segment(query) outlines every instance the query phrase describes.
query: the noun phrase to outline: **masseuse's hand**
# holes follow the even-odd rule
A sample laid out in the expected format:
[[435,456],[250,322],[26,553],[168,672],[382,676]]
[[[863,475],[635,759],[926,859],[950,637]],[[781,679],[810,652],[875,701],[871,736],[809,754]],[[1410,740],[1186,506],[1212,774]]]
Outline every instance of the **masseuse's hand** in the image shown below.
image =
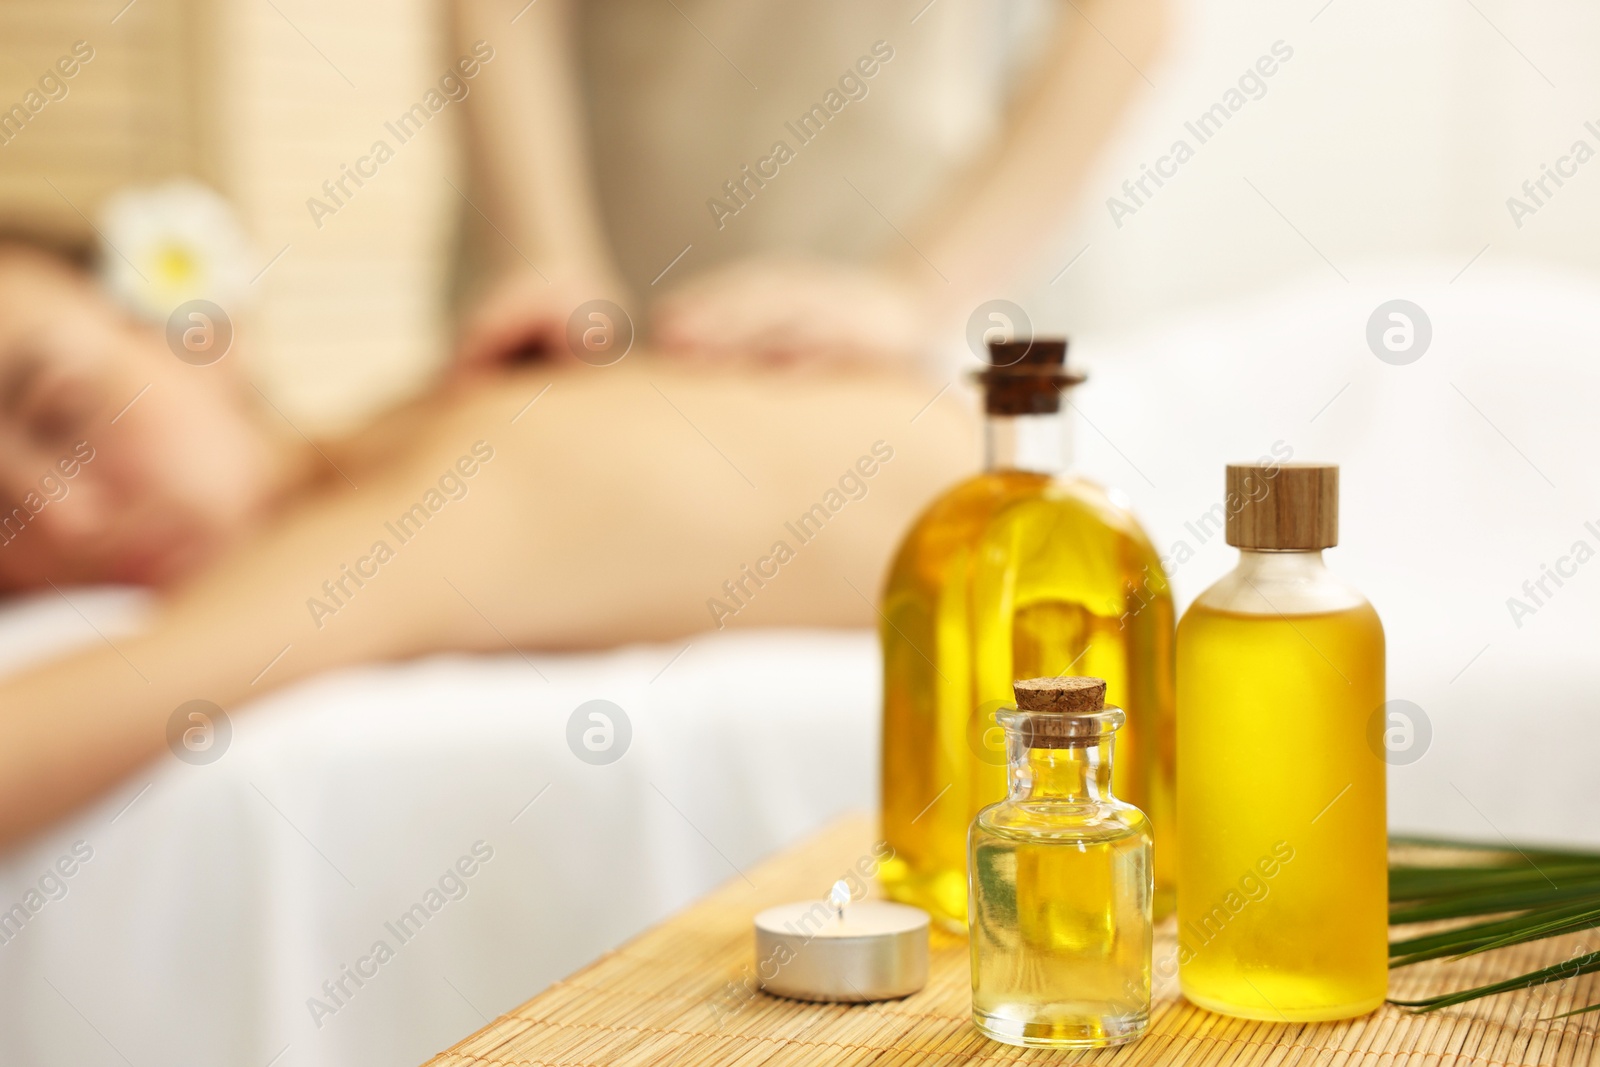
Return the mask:
[[923,312],[921,293],[911,284],[882,271],[806,259],[760,258],[737,262],[694,278],[655,306],[651,320],[653,346],[668,356],[711,362],[816,363],[866,362],[880,364],[907,364],[917,357],[925,345],[927,316]]
[[[537,360],[569,361],[578,358],[568,345],[569,322],[580,305],[601,298],[626,306],[624,285],[602,272],[575,271],[543,277],[528,268],[501,280],[466,318],[457,350],[457,368],[472,369]],[[580,345],[589,325],[583,325],[578,332]]]

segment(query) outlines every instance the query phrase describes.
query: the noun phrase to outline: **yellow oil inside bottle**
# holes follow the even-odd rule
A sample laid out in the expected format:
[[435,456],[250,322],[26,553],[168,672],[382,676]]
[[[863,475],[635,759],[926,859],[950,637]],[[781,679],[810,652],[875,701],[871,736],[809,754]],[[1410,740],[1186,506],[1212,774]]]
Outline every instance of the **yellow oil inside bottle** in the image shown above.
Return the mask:
[[992,712],[1011,700],[1011,684],[1019,678],[1092,674],[1107,680],[1107,700],[1128,712],[1113,788],[1150,815],[1156,831],[1155,869],[1157,912],[1171,911],[1175,866],[1162,846],[1172,812],[1173,608],[1158,557],[1133,517],[1090,481],[1002,468],[970,478],[939,499],[914,525],[897,554],[883,597],[884,721],[882,776],[882,833],[894,852],[879,870],[888,895],[926,909],[947,929],[967,928],[967,833],[977,810],[1006,796],[1004,747]]
[[1120,820],[1101,817],[1075,831],[1073,840],[1050,840],[1048,833],[980,815],[971,842],[975,898],[970,948],[973,959],[973,1018],[989,1036],[1018,1045],[1088,1048],[1129,1040],[1144,1029],[1150,1001],[1150,910],[1149,823],[1130,808]]
[[1203,597],[1186,612],[1178,630],[1179,784],[1179,963],[1183,994],[1202,1008],[1251,1019],[1309,1021],[1353,1017],[1377,1008],[1385,996],[1387,977],[1386,763],[1368,742],[1368,721],[1385,699],[1384,637],[1380,620],[1369,604],[1314,614],[1239,613],[1207,607]]

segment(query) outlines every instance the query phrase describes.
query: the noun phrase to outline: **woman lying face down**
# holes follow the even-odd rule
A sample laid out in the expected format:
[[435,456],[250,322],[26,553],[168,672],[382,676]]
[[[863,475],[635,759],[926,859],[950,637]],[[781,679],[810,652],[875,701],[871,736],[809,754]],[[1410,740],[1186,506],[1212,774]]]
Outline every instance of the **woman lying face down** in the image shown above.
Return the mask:
[[237,358],[198,368],[175,359],[160,331],[133,319],[111,304],[88,276],[49,253],[16,244],[0,246],[0,587],[14,589],[97,582],[167,585],[215,557],[265,512],[284,479],[287,456],[257,414],[260,402],[240,374]]
[[444,650],[498,652],[602,647],[743,625],[874,626],[877,584],[898,536],[925,501],[974,463],[973,419],[949,384],[887,369],[770,370],[680,366],[637,350],[613,367],[540,364],[459,381],[342,439],[302,439],[244,378],[239,351],[205,367],[178,360],[159,330],[121,315],[85,276],[37,251],[0,250],[0,547],[0,583],[72,599],[74,584],[124,582],[155,587],[157,605],[145,630],[0,680],[0,842],[13,839],[86,802],[165,749],[166,720],[184,702],[203,698],[237,714],[251,697],[323,670]]

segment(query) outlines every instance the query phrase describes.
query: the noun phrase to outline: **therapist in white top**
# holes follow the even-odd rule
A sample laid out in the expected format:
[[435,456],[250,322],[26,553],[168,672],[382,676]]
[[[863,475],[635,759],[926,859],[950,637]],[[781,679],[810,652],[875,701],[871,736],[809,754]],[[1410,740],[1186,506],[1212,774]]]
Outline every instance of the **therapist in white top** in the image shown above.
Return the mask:
[[559,354],[572,309],[597,297],[621,303],[658,353],[711,360],[910,360],[926,351],[931,337],[958,332],[975,307],[1050,268],[1039,261],[1068,219],[1088,169],[1159,49],[1165,24],[1162,0],[920,0],[894,4],[836,0],[789,4],[748,0],[454,0],[461,41],[488,40],[497,53],[468,100],[479,228],[493,278],[465,318],[460,356],[467,363],[494,362],[534,347]]

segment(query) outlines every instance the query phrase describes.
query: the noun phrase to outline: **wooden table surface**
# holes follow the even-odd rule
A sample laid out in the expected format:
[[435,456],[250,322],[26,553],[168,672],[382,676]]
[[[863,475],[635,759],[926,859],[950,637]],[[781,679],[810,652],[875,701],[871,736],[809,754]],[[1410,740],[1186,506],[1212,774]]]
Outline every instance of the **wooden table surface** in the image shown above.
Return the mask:
[[[755,992],[752,920],[755,912],[775,903],[820,897],[862,857],[870,856],[876,827],[866,816],[846,819],[753,868],[688,909],[565,979],[431,1060],[428,1067],[675,1065],[879,1065],[1062,1062],[1201,1065],[1426,1067],[1600,1064],[1596,1035],[1600,1012],[1557,1020],[1553,1015],[1600,999],[1600,973],[1419,1016],[1388,1005],[1365,1018],[1339,1023],[1293,1024],[1250,1022],[1207,1013],[1180,999],[1175,980],[1157,981],[1150,1028],[1142,1039],[1118,1049],[1071,1053],[1019,1049],[985,1040],[972,1028],[966,940],[935,931],[930,980],[925,990],[900,1001],[854,1006],[805,1004]],[[1485,954],[1463,962],[1419,964],[1394,972],[1390,995],[1410,999],[1514,976],[1594,947],[1595,931],[1577,935]],[[1175,930],[1170,921],[1157,928],[1157,974],[1171,972],[1158,964],[1175,952]]]

